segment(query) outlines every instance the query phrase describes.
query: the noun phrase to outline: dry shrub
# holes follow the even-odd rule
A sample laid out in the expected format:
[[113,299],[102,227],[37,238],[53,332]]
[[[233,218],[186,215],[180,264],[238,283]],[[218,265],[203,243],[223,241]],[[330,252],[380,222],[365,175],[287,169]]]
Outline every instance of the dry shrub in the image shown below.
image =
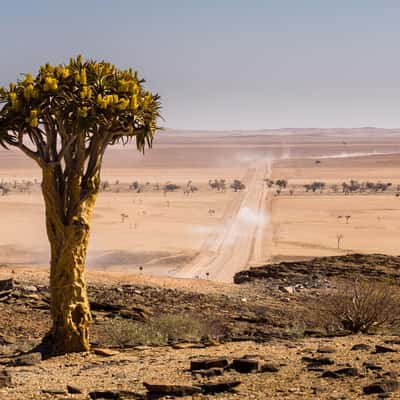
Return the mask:
[[106,322],[103,327],[107,338],[107,345],[121,347],[121,348],[138,345],[162,345],[170,342],[183,341],[190,341],[194,342],[199,341],[204,337],[210,337],[218,335],[217,327],[212,324],[208,321],[202,320],[187,314],[169,314],[155,318],[149,322],[143,323],[120,318],[111,319]]
[[325,321],[329,328],[341,328],[356,333],[360,332],[367,333],[374,329],[386,327],[392,327],[398,323],[400,319],[400,312],[399,289],[394,285],[390,283],[355,279],[349,282],[340,284],[337,290],[321,299],[321,310]]

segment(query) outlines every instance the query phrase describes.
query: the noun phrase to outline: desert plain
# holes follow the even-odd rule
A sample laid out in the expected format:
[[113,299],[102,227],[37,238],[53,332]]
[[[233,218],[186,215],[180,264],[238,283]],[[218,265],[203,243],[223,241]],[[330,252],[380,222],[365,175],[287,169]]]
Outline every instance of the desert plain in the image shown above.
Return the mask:
[[[135,151],[134,144],[108,150],[102,172],[102,179],[108,186],[100,193],[94,215],[87,265],[91,270],[130,272],[231,282],[234,273],[251,266],[267,262],[354,252],[396,254],[400,229],[400,199],[396,195],[400,179],[400,141],[396,130],[361,128],[357,129],[289,129],[249,132],[190,132],[167,130],[159,133],[152,149],[142,154]],[[40,188],[40,169],[18,152],[2,150],[0,158],[0,181],[11,190],[0,198],[0,263],[23,266],[47,267],[49,257],[44,218],[44,209]],[[343,193],[341,183],[351,181],[392,183],[386,190]],[[276,185],[268,187],[266,179],[287,180],[287,186],[278,194]],[[306,192],[303,186],[316,181],[325,182],[325,189]],[[209,181],[225,179],[226,190],[210,189]],[[234,179],[242,180],[246,187],[236,192],[229,187]],[[168,193],[162,189],[169,183],[177,185],[177,189]],[[196,190],[184,194],[188,184]]]

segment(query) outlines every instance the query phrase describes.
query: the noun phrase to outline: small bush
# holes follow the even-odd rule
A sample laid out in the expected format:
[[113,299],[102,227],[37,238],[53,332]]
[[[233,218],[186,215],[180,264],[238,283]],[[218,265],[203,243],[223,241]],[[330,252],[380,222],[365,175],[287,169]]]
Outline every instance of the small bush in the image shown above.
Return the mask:
[[321,300],[323,314],[327,324],[332,328],[341,328],[356,333],[360,332],[367,333],[374,329],[381,327],[391,327],[399,322],[400,316],[399,290],[395,286],[388,283],[355,279],[350,282],[340,285],[338,289]]
[[191,341],[195,342],[200,341],[202,337],[209,336],[214,336],[218,334],[217,329],[210,323],[185,314],[170,314],[155,318],[148,322],[144,323],[117,318],[107,321],[104,325],[104,329],[107,345],[116,346],[123,348],[138,345],[162,345],[170,342],[183,341]]
[[145,345],[150,344],[155,345],[159,345],[163,344],[163,338],[158,333],[154,331],[151,325],[132,321],[120,318],[116,318],[108,321],[104,324],[104,328],[107,345],[115,346],[123,348],[136,345]]

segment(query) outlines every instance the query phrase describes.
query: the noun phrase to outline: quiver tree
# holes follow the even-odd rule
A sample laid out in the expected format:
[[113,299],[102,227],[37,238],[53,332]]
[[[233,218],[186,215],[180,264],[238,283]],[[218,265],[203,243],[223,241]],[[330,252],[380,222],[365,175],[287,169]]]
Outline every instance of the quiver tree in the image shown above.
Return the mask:
[[50,277],[52,327],[47,337],[48,350],[53,353],[61,353],[85,351],[89,349],[88,330],[91,318],[84,277],[84,268],[88,243],[90,222],[97,195],[100,188],[100,171],[104,153],[107,147],[119,143],[125,144],[134,138],[138,150],[143,151],[146,145],[151,148],[160,108],[159,96],[146,91],[136,73],[131,70],[120,70],[108,62],[85,61],[79,56],[65,65],[54,66],[47,64],[41,67],[36,77],[26,73],[21,80],[0,91],[0,145],[7,149],[17,147],[38,164],[42,172],[42,188],[46,212],[46,227],[51,250]]

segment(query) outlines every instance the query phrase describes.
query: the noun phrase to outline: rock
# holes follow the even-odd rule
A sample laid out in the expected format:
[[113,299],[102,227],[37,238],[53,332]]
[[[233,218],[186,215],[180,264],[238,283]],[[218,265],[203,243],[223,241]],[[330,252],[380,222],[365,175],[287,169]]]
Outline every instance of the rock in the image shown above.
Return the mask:
[[359,372],[357,368],[353,367],[346,367],[333,371],[337,374],[343,376],[350,376],[355,377],[359,375]]
[[225,358],[211,358],[209,359],[201,359],[191,360],[190,363],[190,369],[191,371],[202,370],[206,370],[212,368],[224,368],[228,365],[229,361]]
[[310,357],[304,356],[306,357],[302,357],[302,361],[308,363],[315,365],[332,365],[336,362],[331,358],[327,357]]
[[52,396],[61,395],[66,395],[67,393],[67,391],[65,389],[61,388],[56,388],[52,389],[42,389],[42,393],[47,394],[54,395]]
[[117,351],[105,348],[94,348],[93,350],[94,354],[101,356],[108,357],[114,356],[120,353]]
[[13,289],[14,287],[14,282],[12,278],[9,279],[1,280],[0,281],[0,292],[5,291],[9,291]]
[[206,345],[201,343],[177,343],[172,345],[172,347],[175,349],[188,349],[205,348],[206,346]]
[[398,381],[396,380],[384,380],[386,381],[376,382],[367,386],[363,388],[363,393],[368,395],[371,394],[377,394],[381,393],[394,392],[399,390],[400,389],[400,385]]
[[328,378],[339,379],[341,376],[335,372],[333,371],[326,371],[320,376],[323,378]]
[[200,393],[202,390],[199,386],[185,385],[176,384],[158,383],[152,383],[144,382],[143,384],[150,394],[159,395],[182,396],[188,396],[192,395],[196,393]]
[[383,368],[375,363],[371,361],[372,362],[367,361],[363,363],[364,368],[368,370],[379,371],[381,371]]
[[336,351],[336,349],[332,346],[322,346],[318,348],[317,352],[320,353],[324,354],[335,353]]
[[143,307],[135,306],[137,307],[132,307],[129,309],[123,309],[119,311],[119,315],[122,317],[126,319],[131,319],[137,321],[144,322],[146,321],[150,318],[151,314],[149,310],[147,308]]
[[369,351],[371,348],[371,346],[367,344],[361,343],[360,344],[356,344],[352,346],[351,350],[354,351]]
[[265,363],[260,366],[260,372],[264,373],[265,372],[274,373],[279,372],[280,369],[279,366],[276,365],[272,363]]
[[28,353],[17,357],[8,364],[11,366],[32,366],[37,364],[42,361],[42,354],[39,352],[36,352],[32,353]]
[[316,329],[309,328],[304,331],[304,336],[313,337],[322,337],[326,336],[326,332],[320,329],[314,328]]
[[83,393],[83,390],[80,388],[75,386],[69,385],[67,385],[67,392],[70,394],[79,394]]
[[104,399],[119,400],[120,398],[120,392],[118,391],[91,391],[90,393],[89,391],[89,396],[92,400],[99,399]]
[[393,348],[381,345],[376,345],[375,348],[376,353],[391,353],[398,352],[398,350],[394,349]]
[[16,339],[16,338],[9,336],[5,336],[7,335],[0,334],[0,345],[4,345],[15,344],[17,340]]
[[224,370],[221,368],[213,368],[209,369],[203,370],[198,370],[192,371],[192,374],[199,375],[203,377],[208,377],[219,376],[223,375]]
[[399,338],[395,338],[393,339],[385,340],[384,343],[387,344],[396,345],[400,345],[400,340]]
[[355,377],[359,375],[358,369],[353,367],[345,367],[347,368],[343,368],[333,371],[325,371],[322,375],[323,378],[333,378],[335,379],[340,378],[344,376],[350,376]]
[[7,370],[2,370],[0,373],[0,388],[7,387],[11,386],[11,377]]
[[38,291],[37,287],[33,285],[25,285],[20,287],[20,290],[24,292],[29,292],[33,293]]
[[291,286],[279,286],[279,288],[278,289],[283,292],[289,294],[293,295],[295,293],[295,289]]
[[236,380],[234,381],[228,381],[214,382],[216,383],[211,382],[201,385],[201,388],[204,394],[208,394],[219,393],[229,391],[241,384],[241,382]]
[[239,359],[234,359],[231,366],[235,370],[240,373],[249,373],[258,371],[259,365],[259,361],[254,359],[245,358],[241,358]]

